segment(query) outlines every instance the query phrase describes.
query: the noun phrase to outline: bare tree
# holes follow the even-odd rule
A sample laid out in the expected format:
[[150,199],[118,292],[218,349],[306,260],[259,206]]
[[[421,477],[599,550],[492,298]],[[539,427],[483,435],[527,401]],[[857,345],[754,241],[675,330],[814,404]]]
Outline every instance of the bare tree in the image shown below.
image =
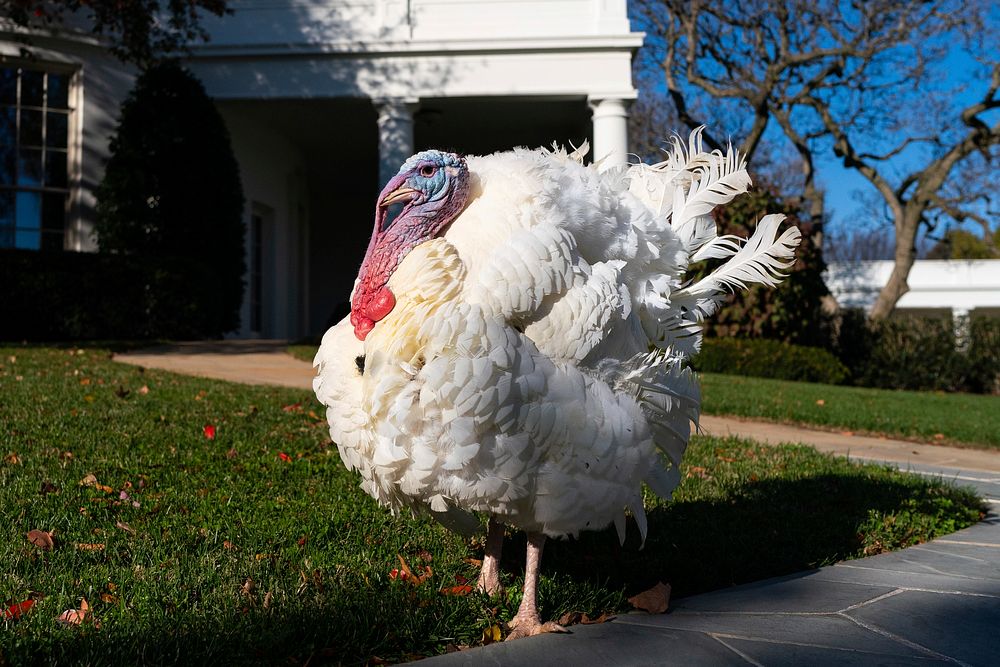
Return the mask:
[[[894,228],[894,270],[870,314],[874,318],[886,317],[909,287],[905,282],[916,255],[916,237],[921,224],[933,225],[942,215],[960,222],[984,217],[976,201],[985,193],[955,186],[968,159],[976,154],[995,174],[996,146],[1000,145],[1000,123],[988,124],[989,111],[1000,107],[1000,63],[991,45],[997,28],[991,25],[988,0],[749,0],[740,4],[689,0],[635,1],[639,23],[651,35],[645,57],[655,59],[680,119],[692,128],[721,113],[744,116],[742,150],[752,157],[770,128],[777,128],[799,154],[803,208],[818,231],[824,219],[823,194],[817,182],[819,151],[832,150],[845,166],[858,171],[880,195]],[[983,75],[947,78],[940,67],[957,45],[977,55]],[[969,77],[981,90],[960,109],[953,102],[969,97],[969,90],[961,88]],[[718,145],[716,136],[705,139]]]

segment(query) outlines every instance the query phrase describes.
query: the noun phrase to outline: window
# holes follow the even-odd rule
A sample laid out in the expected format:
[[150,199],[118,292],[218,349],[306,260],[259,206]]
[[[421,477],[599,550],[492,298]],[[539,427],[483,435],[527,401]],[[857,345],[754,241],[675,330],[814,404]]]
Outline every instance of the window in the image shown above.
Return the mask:
[[64,72],[51,72],[34,67],[3,64],[0,68],[0,248],[63,249],[69,192],[68,173],[71,118],[70,95],[71,74]]

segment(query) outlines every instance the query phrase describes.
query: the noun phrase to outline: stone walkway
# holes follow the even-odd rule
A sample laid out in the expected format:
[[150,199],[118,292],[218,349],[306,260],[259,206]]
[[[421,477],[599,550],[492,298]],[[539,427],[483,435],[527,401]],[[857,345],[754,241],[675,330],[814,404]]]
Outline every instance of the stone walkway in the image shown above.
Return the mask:
[[[934,446],[705,415],[701,428],[710,435],[739,435],[773,443],[798,442],[857,459],[885,461],[916,473],[937,476],[976,488],[995,510],[977,525],[929,543],[899,551],[674,601],[669,612],[661,615],[625,614],[608,623],[573,627],[568,635],[547,635],[435,657],[419,662],[427,667],[466,665],[571,665],[582,667],[613,665],[921,665],[938,664],[1000,666],[1000,515],[1000,452]],[[283,341],[226,341],[217,343],[190,343],[116,355],[116,361],[251,384],[273,384],[309,388],[313,372],[309,364],[285,355]]]

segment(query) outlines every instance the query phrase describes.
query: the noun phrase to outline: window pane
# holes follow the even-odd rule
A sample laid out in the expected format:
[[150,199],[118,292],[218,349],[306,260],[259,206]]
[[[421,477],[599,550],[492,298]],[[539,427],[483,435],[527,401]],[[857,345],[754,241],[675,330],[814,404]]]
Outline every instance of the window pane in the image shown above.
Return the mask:
[[64,246],[64,236],[66,213],[66,196],[62,194],[44,194],[42,204],[42,248],[46,250],[62,250]]
[[24,186],[40,186],[42,175],[42,150],[29,149],[27,150],[21,150],[19,155],[17,184]]
[[15,193],[10,191],[0,191],[0,248],[8,248],[13,246],[14,242],[14,202]]
[[29,106],[37,106],[39,107],[43,105],[43,89],[44,73],[39,71],[29,70],[24,69],[21,74],[21,104]]
[[69,75],[53,74],[49,73],[48,78],[47,102],[48,108],[57,108],[64,109],[68,108]]
[[65,188],[67,185],[67,153],[58,151],[50,150],[46,152],[45,165],[45,186],[50,187]]
[[8,107],[0,107],[0,144],[10,145],[13,146],[16,141],[16,107],[10,106]]
[[41,197],[40,193],[18,192],[16,196],[16,223],[15,244],[17,248],[39,249],[41,244]]
[[50,112],[46,116],[46,143],[47,147],[64,148],[68,147],[68,114],[64,113]]
[[42,111],[36,110],[22,109],[20,121],[20,141],[22,146],[42,146],[42,124],[43,116]]
[[15,184],[16,162],[16,155],[15,148],[11,145],[6,145],[0,144],[0,184],[11,185]]
[[0,68],[0,103],[11,104],[16,104],[17,70],[14,68]]

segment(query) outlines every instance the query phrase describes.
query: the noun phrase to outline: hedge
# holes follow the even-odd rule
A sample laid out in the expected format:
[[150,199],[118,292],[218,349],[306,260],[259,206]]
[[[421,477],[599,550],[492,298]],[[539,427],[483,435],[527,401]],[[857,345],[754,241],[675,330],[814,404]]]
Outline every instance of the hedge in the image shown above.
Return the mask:
[[841,384],[849,377],[849,371],[833,354],[821,348],[799,346],[768,339],[722,338],[705,338],[700,353],[692,359],[692,365],[699,371],[731,374],[830,384]]
[[[0,280],[4,286],[0,296],[0,339],[34,341],[136,339],[188,339],[220,336],[224,325],[215,312],[212,273],[199,263],[183,258],[139,258],[99,253],[51,252],[10,249],[0,249]],[[203,286],[196,299],[188,286],[192,282]]]
[[850,370],[853,383],[862,386],[893,389],[959,391],[986,393],[1000,393],[1000,319],[980,316],[968,318],[958,323],[958,329],[966,331],[963,340],[956,340],[956,327],[951,318],[924,318],[908,316],[898,316],[882,321],[868,321],[862,312],[854,310],[844,312],[834,351]]

